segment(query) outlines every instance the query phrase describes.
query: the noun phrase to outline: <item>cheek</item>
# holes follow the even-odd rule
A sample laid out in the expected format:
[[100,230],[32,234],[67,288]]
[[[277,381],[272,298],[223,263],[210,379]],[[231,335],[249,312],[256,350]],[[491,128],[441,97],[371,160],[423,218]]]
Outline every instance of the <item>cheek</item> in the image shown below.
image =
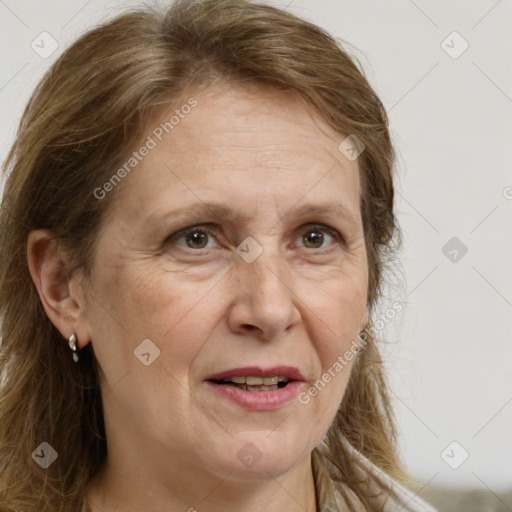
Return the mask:
[[[138,271],[133,264],[129,269],[106,269],[98,280],[93,293],[91,321],[91,330],[95,355],[102,372],[102,388],[109,391],[104,399],[112,422],[116,414],[120,417],[128,411],[142,425],[150,424],[173,425],[176,415],[186,419],[189,414],[188,376],[190,367],[212,327],[208,322],[209,316],[201,300],[207,291],[196,283],[179,282],[171,273],[146,269]],[[144,365],[134,353],[143,341],[148,339],[161,351],[150,365]],[[173,404],[172,408],[166,408],[161,404]]]
[[342,401],[350,378],[353,361],[338,368],[336,363],[325,369],[317,381],[302,392],[299,396],[299,402],[309,409],[308,416],[319,419],[320,431],[325,432],[328,430],[334,419]]
[[106,268],[102,276],[97,279],[97,285],[95,293],[102,305],[111,314],[112,320],[116,320],[119,327],[129,332],[134,339],[152,335],[156,338],[161,339],[183,319],[191,308],[194,294],[171,273],[163,272],[141,262],[118,268],[114,267]]
[[341,275],[339,279],[327,281],[318,286],[308,290],[305,296],[309,298],[306,303],[312,312],[316,313],[316,325],[328,334],[317,337],[318,349],[321,354],[324,365],[330,366],[336,358],[347,350],[351,343],[358,335],[363,327],[362,322],[366,308],[366,282],[365,275],[355,272],[350,276]]
[[357,337],[360,331],[360,319],[365,307],[365,301],[361,294],[340,294],[324,300],[322,307],[317,308],[318,316],[314,321],[317,327],[312,339],[319,362],[320,367],[315,381],[308,383],[308,387],[299,397],[299,402],[309,407],[311,417],[321,418],[322,427],[328,429],[336,414],[345,393],[350,377],[355,358],[355,351],[357,344]]
[[140,266],[133,264],[129,267],[108,269],[104,273],[95,292],[101,307],[96,319],[93,339],[101,352],[106,352],[101,359],[106,360],[115,355],[114,360],[127,366],[140,364],[134,357],[133,351],[146,339],[150,339],[160,351],[159,360],[176,377],[185,376],[188,367],[211,329],[204,299],[208,292],[208,287],[197,282],[187,282],[174,273],[151,267],[142,262]]
[[366,288],[364,274],[358,279],[353,273],[353,277],[325,283],[321,287],[309,291],[310,323],[314,326],[312,338],[321,367],[317,380],[308,389],[303,397],[305,401],[309,401],[314,414],[332,420],[344,395],[355,359],[355,350],[358,343],[357,338],[361,330],[361,320],[366,309]]

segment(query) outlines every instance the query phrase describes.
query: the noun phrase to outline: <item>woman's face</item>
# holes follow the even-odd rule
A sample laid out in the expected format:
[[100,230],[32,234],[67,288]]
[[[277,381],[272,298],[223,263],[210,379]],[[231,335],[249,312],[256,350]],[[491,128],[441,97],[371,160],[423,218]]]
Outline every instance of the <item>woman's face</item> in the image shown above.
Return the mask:
[[[167,134],[159,125],[169,120],[175,109],[163,112],[147,132],[155,144],[125,176],[99,236],[93,271],[87,290],[86,326],[100,369],[109,455],[163,470],[172,466],[240,479],[282,475],[307,458],[329,428],[346,389],[353,362],[339,359],[353,350],[353,342],[366,323],[367,262],[360,214],[358,165],[337,150],[344,137],[334,132],[318,118],[311,118],[298,98],[269,89],[218,85],[193,96],[198,105],[183,109]],[[307,392],[327,371],[330,375],[313,392]],[[276,385],[274,377],[284,377],[291,382]],[[226,384],[217,381],[230,377],[237,381]],[[259,390],[262,377],[270,389]]]

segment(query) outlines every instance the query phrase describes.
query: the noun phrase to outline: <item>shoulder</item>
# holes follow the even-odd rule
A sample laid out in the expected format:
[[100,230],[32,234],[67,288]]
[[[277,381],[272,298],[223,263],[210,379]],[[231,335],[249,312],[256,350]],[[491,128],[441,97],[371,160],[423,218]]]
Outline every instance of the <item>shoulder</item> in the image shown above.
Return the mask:
[[[437,510],[410,490],[387,474],[357,450],[345,439],[343,439],[344,444],[348,450],[354,457],[360,470],[367,475],[371,477],[371,483],[368,491],[377,508],[383,512],[438,512]],[[348,504],[353,510],[360,511],[364,511],[365,509],[355,493],[344,484],[339,484],[334,489],[337,501],[336,506],[343,511]]]

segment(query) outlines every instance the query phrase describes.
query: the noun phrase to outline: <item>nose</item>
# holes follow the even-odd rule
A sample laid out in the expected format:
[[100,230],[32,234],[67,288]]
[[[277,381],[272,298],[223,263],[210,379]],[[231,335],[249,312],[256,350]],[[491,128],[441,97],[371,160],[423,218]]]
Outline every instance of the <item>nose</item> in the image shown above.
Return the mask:
[[254,337],[264,340],[271,340],[276,339],[290,332],[300,319],[300,313],[296,306],[299,300],[293,289],[292,274],[286,262],[278,254],[270,255],[265,251],[254,261],[250,264],[240,259],[235,269],[234,298],[228,313],[228,324],[230,329],[237,334]]

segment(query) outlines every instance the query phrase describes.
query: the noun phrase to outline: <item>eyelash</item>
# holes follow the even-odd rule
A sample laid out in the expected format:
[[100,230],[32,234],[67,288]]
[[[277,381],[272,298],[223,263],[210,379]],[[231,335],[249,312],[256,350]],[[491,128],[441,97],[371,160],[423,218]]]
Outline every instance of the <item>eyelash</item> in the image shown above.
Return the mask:
[[[216,238],[220,233],[220,229],[215,225],[210,225],[200,224],[179,231],[173,234],[166,239],[165,243],[169,244],[190,234],[197,232],[203,232],[210,236],[212,235]],[[336,230],[328,226],[321,224],[305,224],[303,234],[313,231],[319,231],[323,233],[326,233],[336,239],[343,244],[345,243],[343,236]],[[311,251],[315,250],[316,254],[322,254],[332,250],[329,245],[328,247],[322,247],[317,249],[311,249]],[[204,250],[209,250],[207,249],[193,249],[182,245],[179,246],[194,253],[198,253]]]

